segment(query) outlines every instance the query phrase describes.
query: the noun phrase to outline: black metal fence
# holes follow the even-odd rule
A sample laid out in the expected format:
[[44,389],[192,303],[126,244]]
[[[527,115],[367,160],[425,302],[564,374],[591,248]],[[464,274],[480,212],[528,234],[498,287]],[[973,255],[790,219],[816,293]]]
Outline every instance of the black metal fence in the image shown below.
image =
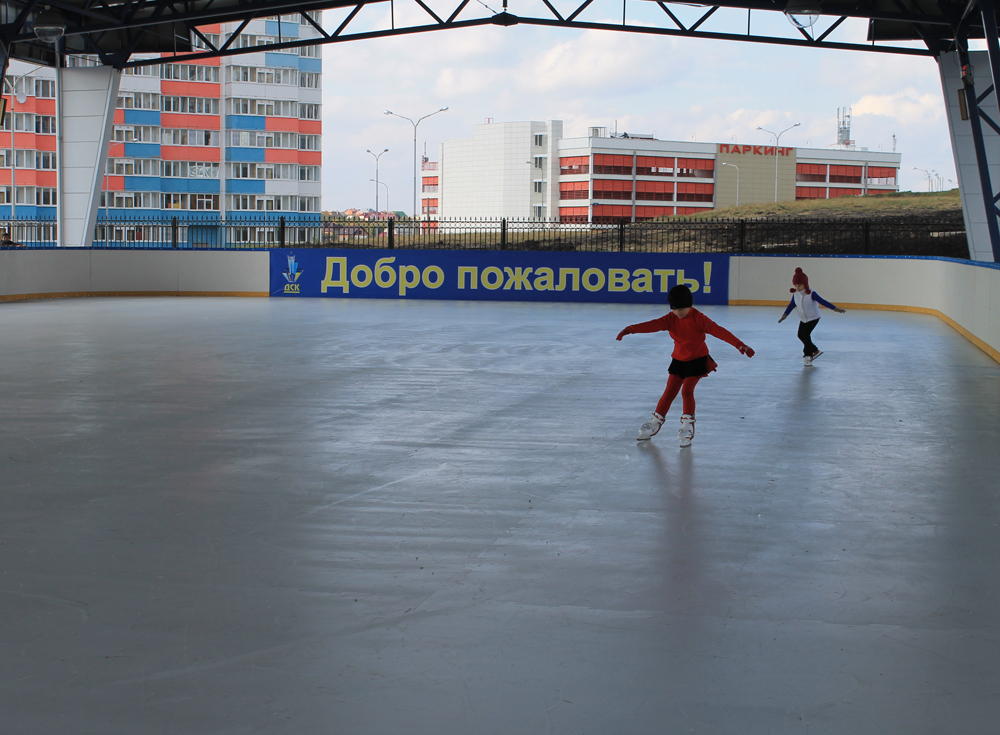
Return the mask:
[[[499,219],[421,221],[405,220],[317,220],[283,217],[266,220],[260,218],[120,220],[99,223],[95,229],[94,248],[202,248],[249,249],[284,247],[342,247],[346,248],[610,252],[830,254],[969,257],[962,213],[950,213],[930,218],[812,219],[740,219],[662,220],[634,223],[598,224]],[[0,222],[0,227],[11,232],[14,240],[28,247],[56,247],[56,225],[51,221]]]

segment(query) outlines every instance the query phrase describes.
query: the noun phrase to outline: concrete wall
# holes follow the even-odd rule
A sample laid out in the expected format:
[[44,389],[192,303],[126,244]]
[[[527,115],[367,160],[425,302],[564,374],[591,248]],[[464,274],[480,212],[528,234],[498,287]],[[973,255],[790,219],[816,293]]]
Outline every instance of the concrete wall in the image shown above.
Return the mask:
[[786,305],[790,297],[791,278],[795,267],[801,267],[809,277],[810,285],[827,300],[845,308],[898,310],[937,315],[948,323],[995,359],[1000,361],[1000,266],[987,263],[921,258],[756,256],[737,256],[730,260],[730,305]]
[[269,288],[269,252],[263,251],[97,250],[76,248],[47,250],[0,250],[0,301],[26,299],[83,296],[140,295],[268,296]]

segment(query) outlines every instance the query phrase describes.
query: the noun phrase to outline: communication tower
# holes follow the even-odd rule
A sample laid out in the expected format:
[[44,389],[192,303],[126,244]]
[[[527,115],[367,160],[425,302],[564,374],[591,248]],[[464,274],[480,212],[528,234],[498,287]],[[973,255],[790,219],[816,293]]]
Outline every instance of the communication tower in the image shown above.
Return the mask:
[[851,108],[838,108],[837,146],[852,147],[855,145],[855,141],[851,139]]

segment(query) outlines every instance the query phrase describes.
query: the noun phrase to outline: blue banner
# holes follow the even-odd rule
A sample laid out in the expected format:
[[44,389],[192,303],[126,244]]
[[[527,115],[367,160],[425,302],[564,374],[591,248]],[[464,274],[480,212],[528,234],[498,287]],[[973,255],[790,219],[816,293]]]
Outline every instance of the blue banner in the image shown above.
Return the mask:
[[729,254],[582,253],[570,252],[315,249],[271,249],[270,282],[272,296],[311,297],[584,302],[665,304],[667,291],[675,285],[686,284],[695,295],[695,304],[728,305]]

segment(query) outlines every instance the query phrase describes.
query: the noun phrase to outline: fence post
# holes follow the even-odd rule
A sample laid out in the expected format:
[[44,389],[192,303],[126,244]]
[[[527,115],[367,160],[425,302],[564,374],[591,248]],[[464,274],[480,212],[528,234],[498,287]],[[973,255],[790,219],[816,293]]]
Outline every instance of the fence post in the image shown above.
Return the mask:
[[278,238],[279,248],[285,248],[286,244],[286,220],[285,216],[281,216],[279,220]]
[[865,220],[863,224],[863,230],[864,252],[866,255],[870,254],[870,226],[871,224],[869,220]]
[[625,244],[625,226],[626,220],[623,218],[618,221],[618,252],[624,252]]
[[387,237],[388,235],[388,249],[394,249],[394,219],[390,217],[388,220]]
[[746,252],[746,238],[747,224],[745,219],[740,219],[739,224],[739,252]]
[[173,248],[178,248],[179,229],[178,220],[178,216],[173,216],[171,222],[171,240]]
[[502,217],[501,224],[501,231],[500,250],[506,250],[507,240],[507,219]]

